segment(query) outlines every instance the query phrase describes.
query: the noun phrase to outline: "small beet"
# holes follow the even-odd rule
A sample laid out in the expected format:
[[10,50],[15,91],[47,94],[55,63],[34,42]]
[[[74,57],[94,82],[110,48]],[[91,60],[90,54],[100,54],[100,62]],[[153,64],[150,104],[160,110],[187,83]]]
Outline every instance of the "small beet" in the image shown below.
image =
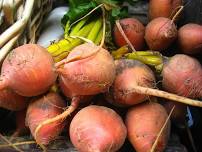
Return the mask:
[[26,123],[27,125],[30,129],[31,133],[34,137],[37,143],[41,145],[45,145],[49,144],[49,142],[53,141],[62,131],[65,125],[64,121],[56,121],[53,123],[46,125],[45,125],[36,133],[35,131],[38,125],[42,122],[46,120],[54,117],[62,113],[63,112],[63,108],[65,108],[65,103],[59,95],[55,93],[49,93],[46,95],[41,97],[41,98],[33,100],[29,105],[27,110],[26,117]]
[[193,54],[202,53],[202,26],[197,24],[190,23],[181,27],[178,32],[178,44],[181,50],[184,54]]
[[177,29],[175,25],[172,20],[169,19],[164,17],[160,17],[156,18],[147,24],[149,25],[146,26],[145,35],[145,39],[147,43],[147,44],[151,50],[158,51],[162,51],[168,48],[174,41],[177,37]]
[[[142,50],[145,44],[144,37],[145,32],[145,28],[143,24],[138,20],[134,18],[124,18],[126,19],[121,19],[120,22],[122,28],[124,32],[128,39],[136,50]],[[116,25],[114,28],[114,39],[116,44],[120,47],[126,45],[127,43],[124,38],[121,34]]]
[[150,0],[149,3],[149,10],[148,15],[150,20],[151,20],[158,17],[165,17],[170,18],[173,14],[176,9],[183,4],[182,0]]

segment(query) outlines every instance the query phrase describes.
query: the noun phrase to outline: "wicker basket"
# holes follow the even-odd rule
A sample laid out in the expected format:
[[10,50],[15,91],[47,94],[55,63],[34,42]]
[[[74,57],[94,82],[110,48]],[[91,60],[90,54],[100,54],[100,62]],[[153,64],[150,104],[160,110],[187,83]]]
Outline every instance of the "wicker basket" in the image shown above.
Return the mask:
[[18,46],[27,43],[35,43],[40,30],[40,26],[44,17],[52,8],[52,0],[0,0],[0,27],[1,25],[0,33],[1,31],[0,40],[0,45],[1,49],[0,54],[0,59],[1,63],[2,61],[12,48],[14,45]]

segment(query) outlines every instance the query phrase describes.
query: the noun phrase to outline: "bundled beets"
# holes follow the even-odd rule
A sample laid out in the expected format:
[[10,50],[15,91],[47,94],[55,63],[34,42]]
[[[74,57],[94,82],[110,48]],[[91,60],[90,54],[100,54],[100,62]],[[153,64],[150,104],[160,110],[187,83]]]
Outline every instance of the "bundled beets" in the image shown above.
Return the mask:
[[99,46],[93,45],[95,44],[85,43],[74,48],[67,57],[67,58],[61,61],[56,64],[57,71],[59,74],[60,84],[62,85],[61,89],[67,97],[71,98],[71,104],[66,111],[59,115],[51,119],[49,119],[41,123],[35,130],[36,135],[44,125],[50,124],[60,120],[63,120],[69,115],[78,107],[80,102],[83,102],[85,97],[87,97],[101,93],[106,92],[112,84],[114,80],[115,76],[115,68],[114,61],[112,57],[108,51]]
[[[185,55],[176,55],[172,57],[164,63],[162,62],[162,86],[167,92],[156,89],[156,81],[155,76],[150,67],[141,62],[130,59],[121,59],[114,61],[108,50],[91,43],[85,43],[74,48],[65,59],[55,64],[51,56],[46,49],[35,44],[26,44],[15,49],[7,56],[2,65],[0,87],[0,106],[12,110],[25,110],[18,113],[16,121],[23,122],[21,125],[16,122],[17,126],[16,132],[13,136],[17,135],[28,128],[36,141],[38,145],[47,145],[59,135],[67,124],[65,121],[66,117],[74,112],[72,121],[70,122],[69,131],[70,140],[79,151],[88,152],[96,151],[103,152],[107,151],[111,152],[118,151],[124,143],[127,137],[137,152],[146,152],[152,149],[156,140],[157,142],[155,149],[157,151],[163,151],[169,138],[170,130],[170,124],[169,117],[165,109],[159,104],[155,102],[147,102],[150,97],[154,96],[166,98],[195,106],[202,107],[202,103],[184,97],[195,98],[201,98],[201,77],[202,73],[200,63],[195,59]],[[176,11],[183,1],[180,0],[172,1],[159,1],[159,5],[169,4],[155,11],[154,1],[150,0],[149,13],[151,21],[146,27],[138,20],[131,18],[121,19],[120,24],[124,33],[133,47],[137,50],[142,50],[145,46],[145,40],[150,49],[160,51],[166,49],[176,40],[178,33],[174,21],[177,16],[171,12]],[[191,24],[183,27],[179,30],[178,44],[181,50],[189,54],[198,53],[201,48],[200,27]],[[88,105],[91,98],[103,92],[107,100],[114,105],[128,108],[125,119],[125,124],[120,116],[113,110],[104,106],[90,105],[78,111],[80,104]],[[116,24],[113,31],[115,43],[120,47],[128,43],[119,29]],[[57,93],[52,93],[48,92],[50,88],[56,82],[58,82],[59,87],[64,96],[72,100],[67,109],[66,104],[61,96]],[[191,26],[195,30],[192,36],[197,38],[193,41],[193,45],[187,46],[189,39],[186,33],[189,32]],[[175,119],[177,122],[181,115],[176,113]],[[173,104],[164,106],[170,111]],[[33,97],[30,103],[27,97]],[[174,15],[173,19],[168,19]],[[186,108],[183,103],[183,108]]]

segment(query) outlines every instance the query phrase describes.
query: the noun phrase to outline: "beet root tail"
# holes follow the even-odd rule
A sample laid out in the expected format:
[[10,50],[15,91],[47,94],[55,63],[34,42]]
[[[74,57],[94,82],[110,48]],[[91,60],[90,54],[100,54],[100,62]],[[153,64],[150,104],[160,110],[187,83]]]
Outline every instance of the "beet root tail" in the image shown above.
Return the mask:
[[155,89],[139,86],[135,86],[133,89],[134,92],[147,95],[151,96],[155,96],[164,98],[172,100],[178,102],[193,106],[200,107],[202,107],[202,102],[198,100],[191,99],[186,97],[181,96],[171,93],[165,92],[167,91],[163,91],[156,89]]
[[62,113],[58,115],[57,116],[46,120],[39,124],[36,128],[34,134],[35,139],[38,144],[37,140],[37,136],[41,128],[46,125],[59,121],[64,121],[66,118],[68,116],[77,109],[79,102],[79,98],[73,98],[72,101],[71,105]]

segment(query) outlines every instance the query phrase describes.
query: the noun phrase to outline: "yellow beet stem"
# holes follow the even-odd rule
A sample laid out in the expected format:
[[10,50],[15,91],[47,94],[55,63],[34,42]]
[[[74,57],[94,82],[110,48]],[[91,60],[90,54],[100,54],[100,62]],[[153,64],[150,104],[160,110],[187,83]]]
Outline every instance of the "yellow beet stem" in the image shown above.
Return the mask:
[[[129,53],[124,56],[128,59],[131,59],[138,60],[148,65],[155,66],[157,66],[163,64],[163,59],[161,55],[154,55],[156,54],[150,55],[145,55],[147,52],[140,52],[140,54],[138,50],[137,52]],[[150,52],[148,52],[148,54],[152,53]],[[140,55],[143,54],[144,54],[144,55]]]
[[129,53],[129,50],[127,45],[126,45],[124,46],[123,46],[120,48],[114,51],[111,52],[113,53],[111,53],[114,58],[115,59],[119,59],[123,57],[126,53]]
[[102,39],[103,33],[103,26],[98,33],[96,38],[94,42],[96,45],[99,45]]
[[63,49],[67,49],[65,47],[71,44],[71,43],[73,39],[71,40],[67,38],[68,39],[63,39],[53,44],[52,44],[47,48],[49,53],[51,53],[52,57],[53,56],[58,54],[61,49],[62,51],[62,47]]
[[158,56],[162,56],[159,52],[155,51],[147,50],[143,51],[137,51],[136,53],[141,56],[146,56],[153,55]]
[[[68,38],[60,40],[60,41],[55,43],[51,45],[47,48],[48,52],[53,56],[55,62],[56,62],[60,61],[66,57],[73,48],[81,44],[82,44],[83,41],[81,39],[77,38],[72,38],[68,37]],[[89,33],[92,29],[95,23],[95,21],[93,21],[83,27],[75,36],[87,37]]]
[[64,36],[65,38],[69,36],[68,35],[70,27],[70,22],[68,20],[65,26]]
[[87,17],[85,18],[80,21],[74,26],[73,26],[71,31],[69,35],[69,36],[73,36],[79,32],[84,25],[84,23],[85,25],[89,17]]
[[102,26],[102,21],[100,17],[96,22],[93,28],[89,34],[87,38],[88,39],[94,42],[95,41],[99,31],[100,31],[100,30]]

